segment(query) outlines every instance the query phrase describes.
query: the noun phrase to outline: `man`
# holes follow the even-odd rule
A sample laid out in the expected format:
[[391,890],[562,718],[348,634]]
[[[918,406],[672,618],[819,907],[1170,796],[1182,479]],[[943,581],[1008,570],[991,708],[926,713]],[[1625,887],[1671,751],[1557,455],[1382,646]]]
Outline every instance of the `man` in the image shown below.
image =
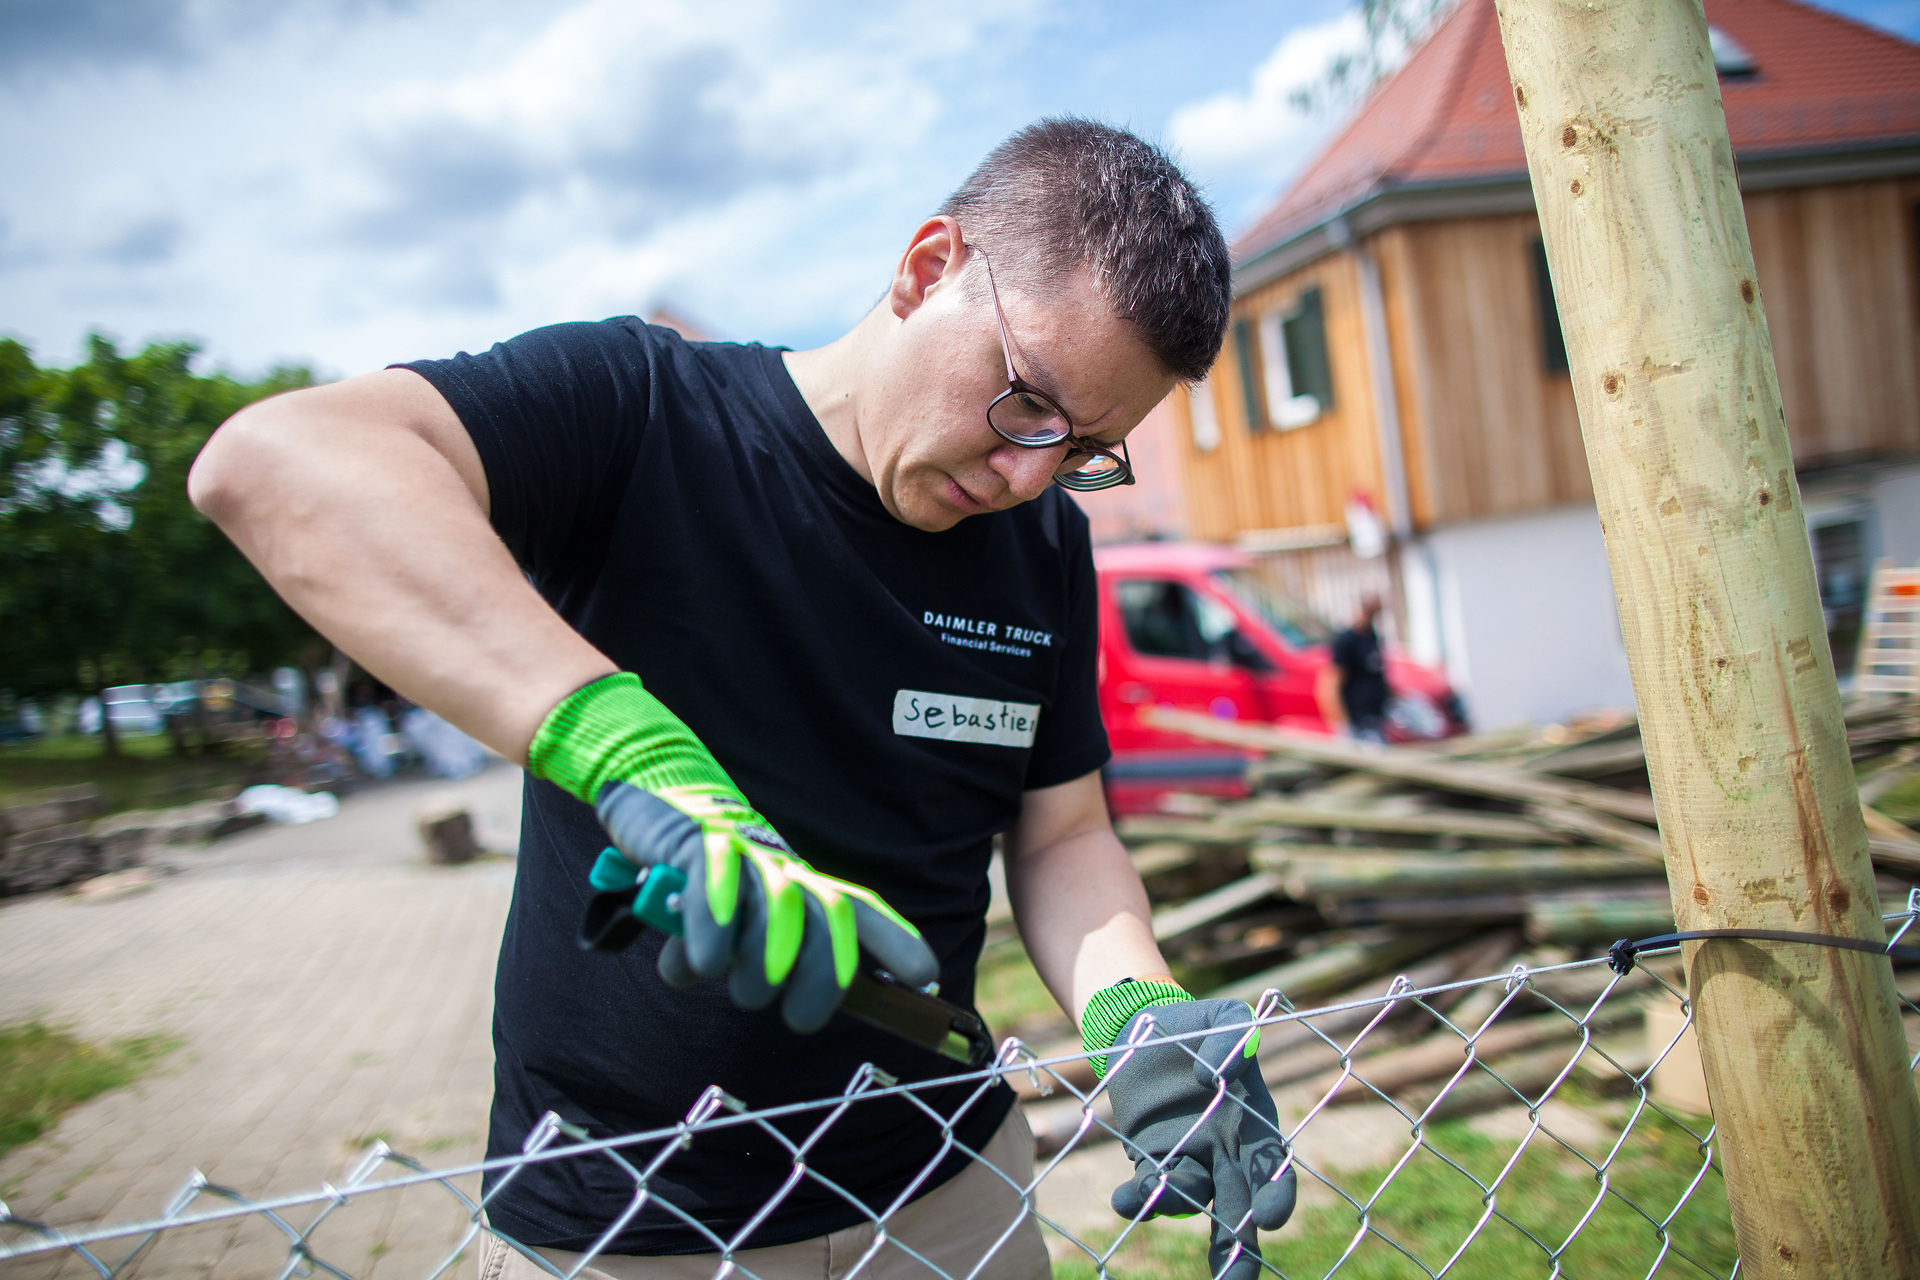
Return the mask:
[[1343,725],[1349,735],[1359,740],[1384,742],[1385,721],[1390,694],[1380,642],[1375,625],[1383,604],[1378,596],[1369,593],[1362,597],[1351,627],[1336,634],[1331,645],[1331,661],[1321,676],[1320,701],[1329,723],[1337,728]]
[[[1095,590],[1085,520],[1064,492],[1130,479],[1123,438],[1178,381],[1200,378],[1219,351],[1230,297],[1228,255],[1210,211],[1169,159],[1132,135],[1080,120],[1050,120],[1010,138],[911,238],[883,300],[841,340],[809,353],[687,341],[629,318],[533,331],[479,356],[420,362],[255,405],[221,428],[194,469],[192,495],[303,615],[396,689],[529,767],[521,855],[497,976],[491,1156],[511,1154],[546,1110],[600,1137],[671,1127],[712,1083],[756,1108],[838,1095],[863,1062],[908,1082],[949,1076],[951,1063],[833,1013],[860,953],[966,1005],[984,929],[990,838],[1004,830],[1012,903],[1035,967],[1099,1052],[1143,1018],[1204,1038],[1134,1052],[1111,1092],[1141,1169],[1114,1197],[1123,1214],[1219,1212],[1216,1272],[1253,1273],[1256,1226],[1276,1227],[1292,1206],[1292,1178],[1252,1056],[1245,1004],[1193,1000],[1167,976],[1139,881],[1108,822],[1097,772],[1109,755],[1095,706]],[[853,1106],[806,1150],[803,1180],[790,1147],[754,1125],[704,1133],[650,1178],[651,1199],[595,1256],[589,1276],[711,1276],[723,1250],[759,1277],[839,1274],[873,1242],[872,1219],[901,1202],[869,1275],[929,1275],[901,1245],[955,1275],[1044,1276],[1047,1255],[1013,1188],[1030,1182],[1031,1141],[1006,1089],[963,1085]],[[635,1183],[609,1159],[527,1165],[488,1202],[491,1228],[569,1269],[629,1207]],[[686,872],[682,939],[651,933],[618,957],[578,950],[581,907],[607,872],[666,862]],[[538,1273],[497,1240],[482,1259],[489,1279]],[[794,1143],[821,1122],[817,1111],[782,1123]],[[625,857],[597,863],[609,831]]]

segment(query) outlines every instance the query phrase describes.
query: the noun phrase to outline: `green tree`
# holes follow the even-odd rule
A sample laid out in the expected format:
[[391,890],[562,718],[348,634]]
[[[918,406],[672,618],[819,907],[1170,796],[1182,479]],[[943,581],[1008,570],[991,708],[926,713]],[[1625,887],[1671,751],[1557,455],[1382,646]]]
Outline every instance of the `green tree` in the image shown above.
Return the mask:
[[[188,343],[151,344],[137,355],[122,356],[111,342],[91,336],[86,362],[71,369],[40,369],[22,344],[0,338],[0,686],[24,696],[78,688],[91,693],[116,682],[177,678],[199,664],[201,653],[219,650],[226,665],[272,664],[312,642],[312,631],[279,600],[217,529],[191,507],[186,495],[186,475],[201,446],[220,422],[248,403],[313,381],[305,368],[281,368],[250,384],[221,373],[197,375],[190,368],[198,348]],[[102,734],[107,752],[117,750],[110,727]]]
[[1364,25],[1364,43],[1360,48],[1334,54],[1313,82],[1290,93],[1289,100],[1297,108],[1308,113],[1343,112],[1360,101],[1418,47],[1451,9],[1456,0],[1359,0],[1357,6]]

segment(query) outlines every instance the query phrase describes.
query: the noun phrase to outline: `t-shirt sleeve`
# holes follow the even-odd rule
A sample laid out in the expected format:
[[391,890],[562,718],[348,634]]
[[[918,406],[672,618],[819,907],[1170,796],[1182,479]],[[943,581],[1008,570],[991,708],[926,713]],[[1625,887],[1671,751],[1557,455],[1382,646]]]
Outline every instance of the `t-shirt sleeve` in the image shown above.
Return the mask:
[[604,547],[625,477],[630,473],[648,417],[650,381],[649,332],[642,322],[631,318],[593,323],[568,323],[532,330],[477,355],[463,352],[449,359],[416,361],[402,366],[422,375],[440,391],[468,431],[481,458],[489,489],[491,523],[521,565],[543,586],[587,569]]
[[1069,624],[1066,631],[1054,702],[1041,717],[1024,784],[1029,791],[1070,781],[1103,767],[1112,755],[1100,713],[1097,686],[1098,636],[1098,594],[1087,519],[1073,503],[1060,504],[1067,511],[1062,550],[1065,557]]

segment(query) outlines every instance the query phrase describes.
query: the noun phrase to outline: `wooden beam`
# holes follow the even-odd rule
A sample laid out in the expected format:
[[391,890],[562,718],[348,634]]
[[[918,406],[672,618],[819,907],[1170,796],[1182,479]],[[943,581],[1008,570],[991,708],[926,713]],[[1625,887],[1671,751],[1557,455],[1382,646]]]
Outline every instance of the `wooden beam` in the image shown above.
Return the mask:
[[1198,852],[1192,843],[1172,841],[1159,841],[1130,848],[1130,857],[1135,870],[1143,879],[1187,867],[1197,860]]
[[[1440,810],[1399,814],[1371,809],[1347,809],[1263,800],[1232,806],[1204,819],[1140,815],[1120,818],[1115,829],[1126,842],[1167,840],[1217,844],[1244,844],[1264,830],[1283,827],[1397,834],[1449,836],[1516,843],[1567,843],[1568,824],[1561,820],[1558,831],[1546,823],[1513,816]],[[1597,823],[1608,821],[1600,815],[1588,815]],[[1642,829],[1649,840],[1653,833]]]
[[1571,746],[1527,761],[1522,766],[1531,771],[1573,777],[1593,777],[1643,768],[1645,764],[1644,746],[1637,734],[1632,738]]
[[1639,856],[1597,849],[1475,850],[1432,852],[1413,850],[1271,844],[1254,846],[1249,855],[1250,865],[1272,874],[1289,898],[1310,902],[1323,897],[1400,897],[1425,894],[1457,894],[1483,890],[1510,890],[1581,882],[1644,879],[1660,875],[1660,869]]
[[1329,737],[1278,730],[1271,726],[1217,720],[1197,713],[1152,707],[1140,717],[1153,726],[1199,738],[1290,755],[1314,762],[1391,777],[1443,790],[1515,801],[1553,801],[1580,805],[1596,811],[1651,824],[1656,820],[1653,798],[1637,793],[1500,766],[1448,760],[1428,752],[1402,748],[1370,746]]
[[1623,938],[1638,939],[1674,930],[1673,910],[1668,900],[1637,897],[1608,898],[1595,894],[1553,896],[1539,895],[1526,914],[1525,934],[1530,943],[1609,943]]
[[[1353,1062],[1353,1076],[1342,1081],[1340,1069],[1330,1071],[1308,1087],[1309,1091],[1327,1095],[1331,1105],[1375,1099],[1376,1091],[1392,1096],[1414,1084],[1451,1076],[1461,1068],[1469,1049],[1468,1041],[1456,1031],[1444,1030],[1418,1042]],[[1472,1044],[1474,1058],[1485,1061],[1554,1043],[1579,1039],[1583,1026],[1567,1015],[1558,1012],[1501,1021],[1481,1032]],[[1597,1031],[1641,1017],[1640,1008],[1624,1003],[1604,1008],[1586,1024]],[[1479,1028],[1463,1028],[1470,1035]]]
[[1357,941],[1334,943],[1306,956],[1227,984],[1209,994],[1209,998],[1235,998],[1253,1005],[1268,988],[1275,988],[1297,1005],[1345,989],[1459,939],[1460,933],[1435,931],[1406,934],[1383,941]]
[[1155,941],[1168,941],[1273,896],[1279,887],[1279,877],[1267,872],[1259,872],[1178,905],[1156,912],[1151,920]]
[[1584,837],[1597,843],[1617,847],[1656,860],[1665,860],[1657,831],[1637,823],[1593,812],[1575,805],[1553,802],[1529,804],[1528,811],[1541,824]]
[[[1848,744],[1708,30],[1700,0],[1497,0],[1497,10],[1551,271],[1662,831],[1675,916],[1682,928],[1757,927],[1884,939]],[[1843,1275],[1855,1280],[1920,1276],[1920,1117],[1887,959],[1869,954],[1785,943],[1716,940],[1688,944],[1688,976],[1743,1272],[1754,1279]]]
[[1218,820],[1236,823],[1350,830],[1400,834],[1449,835],[1521,843],[1560,842],[1560,833],[1526,818],[1504,814],[1438,809],[1398,813],[1380,809],[1346,809],[1278,799],[1260,798],[1232,806],[1221,813]]

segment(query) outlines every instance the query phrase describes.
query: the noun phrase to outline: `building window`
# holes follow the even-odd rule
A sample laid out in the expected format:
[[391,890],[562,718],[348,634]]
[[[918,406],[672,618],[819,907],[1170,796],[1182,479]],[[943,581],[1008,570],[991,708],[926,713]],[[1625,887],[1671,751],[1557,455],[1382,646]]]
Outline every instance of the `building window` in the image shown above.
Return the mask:
[[1209,378],[1189,387],[1187,391],[1192,431],[1195,445],[1200,452],[1208,452],[1220,445],[1221,433],[1214,402],[1211,383]]
[[1250,432],[1259,432],[1270,425],[1259,380],[1260,360],[1258,335],[1253,324],[1242,318],[1234,323],[1233,335],[1246,423]]
[[1282,322],[1282,332],[1287,354],[1286,363],[1296,398],[1312,397],[1317,413],[1325,413],[1333,408],[1334,396],[1325,328],[1322,290],[1316,287],[1306,291],[1301,297],[1293,313]]
[[1809,530],[1818,585],[1835,671],[1849,671],[1854,668],[1870,578],[1866,551],[1868,539],[1867,514],[1856,508],[1825,512],[1809,518]]
[[1546,371],[1550,373],[1569,371],[1569,363],[1543,240],[1535,239],[1532,243],[1531,252],[1538,310],[1543,364]]
[[1229,662],[1256,671],[1272,670],[1272,663],[1239,632],[1233,613],[1226,606],[1179,583],[1160,580],[1125,580],[1115,583],[1115,592],[1129,644],[1139,654],[1215,664]]
[[1720,79],[1742,79],[1754,77],[1758,70],[1757,63],[1749,51],[1739,42],[1723,30],[1714,26],[1709,26],[1710,50]]
[[1322,292],[1317,286],[1300,295],[1289,309],[1277,310],[1262,317],[1257,330],[1262,386],[1270,425],[1281,430],[1309,424],[1332,407],[1333,393],[1325,333]]

